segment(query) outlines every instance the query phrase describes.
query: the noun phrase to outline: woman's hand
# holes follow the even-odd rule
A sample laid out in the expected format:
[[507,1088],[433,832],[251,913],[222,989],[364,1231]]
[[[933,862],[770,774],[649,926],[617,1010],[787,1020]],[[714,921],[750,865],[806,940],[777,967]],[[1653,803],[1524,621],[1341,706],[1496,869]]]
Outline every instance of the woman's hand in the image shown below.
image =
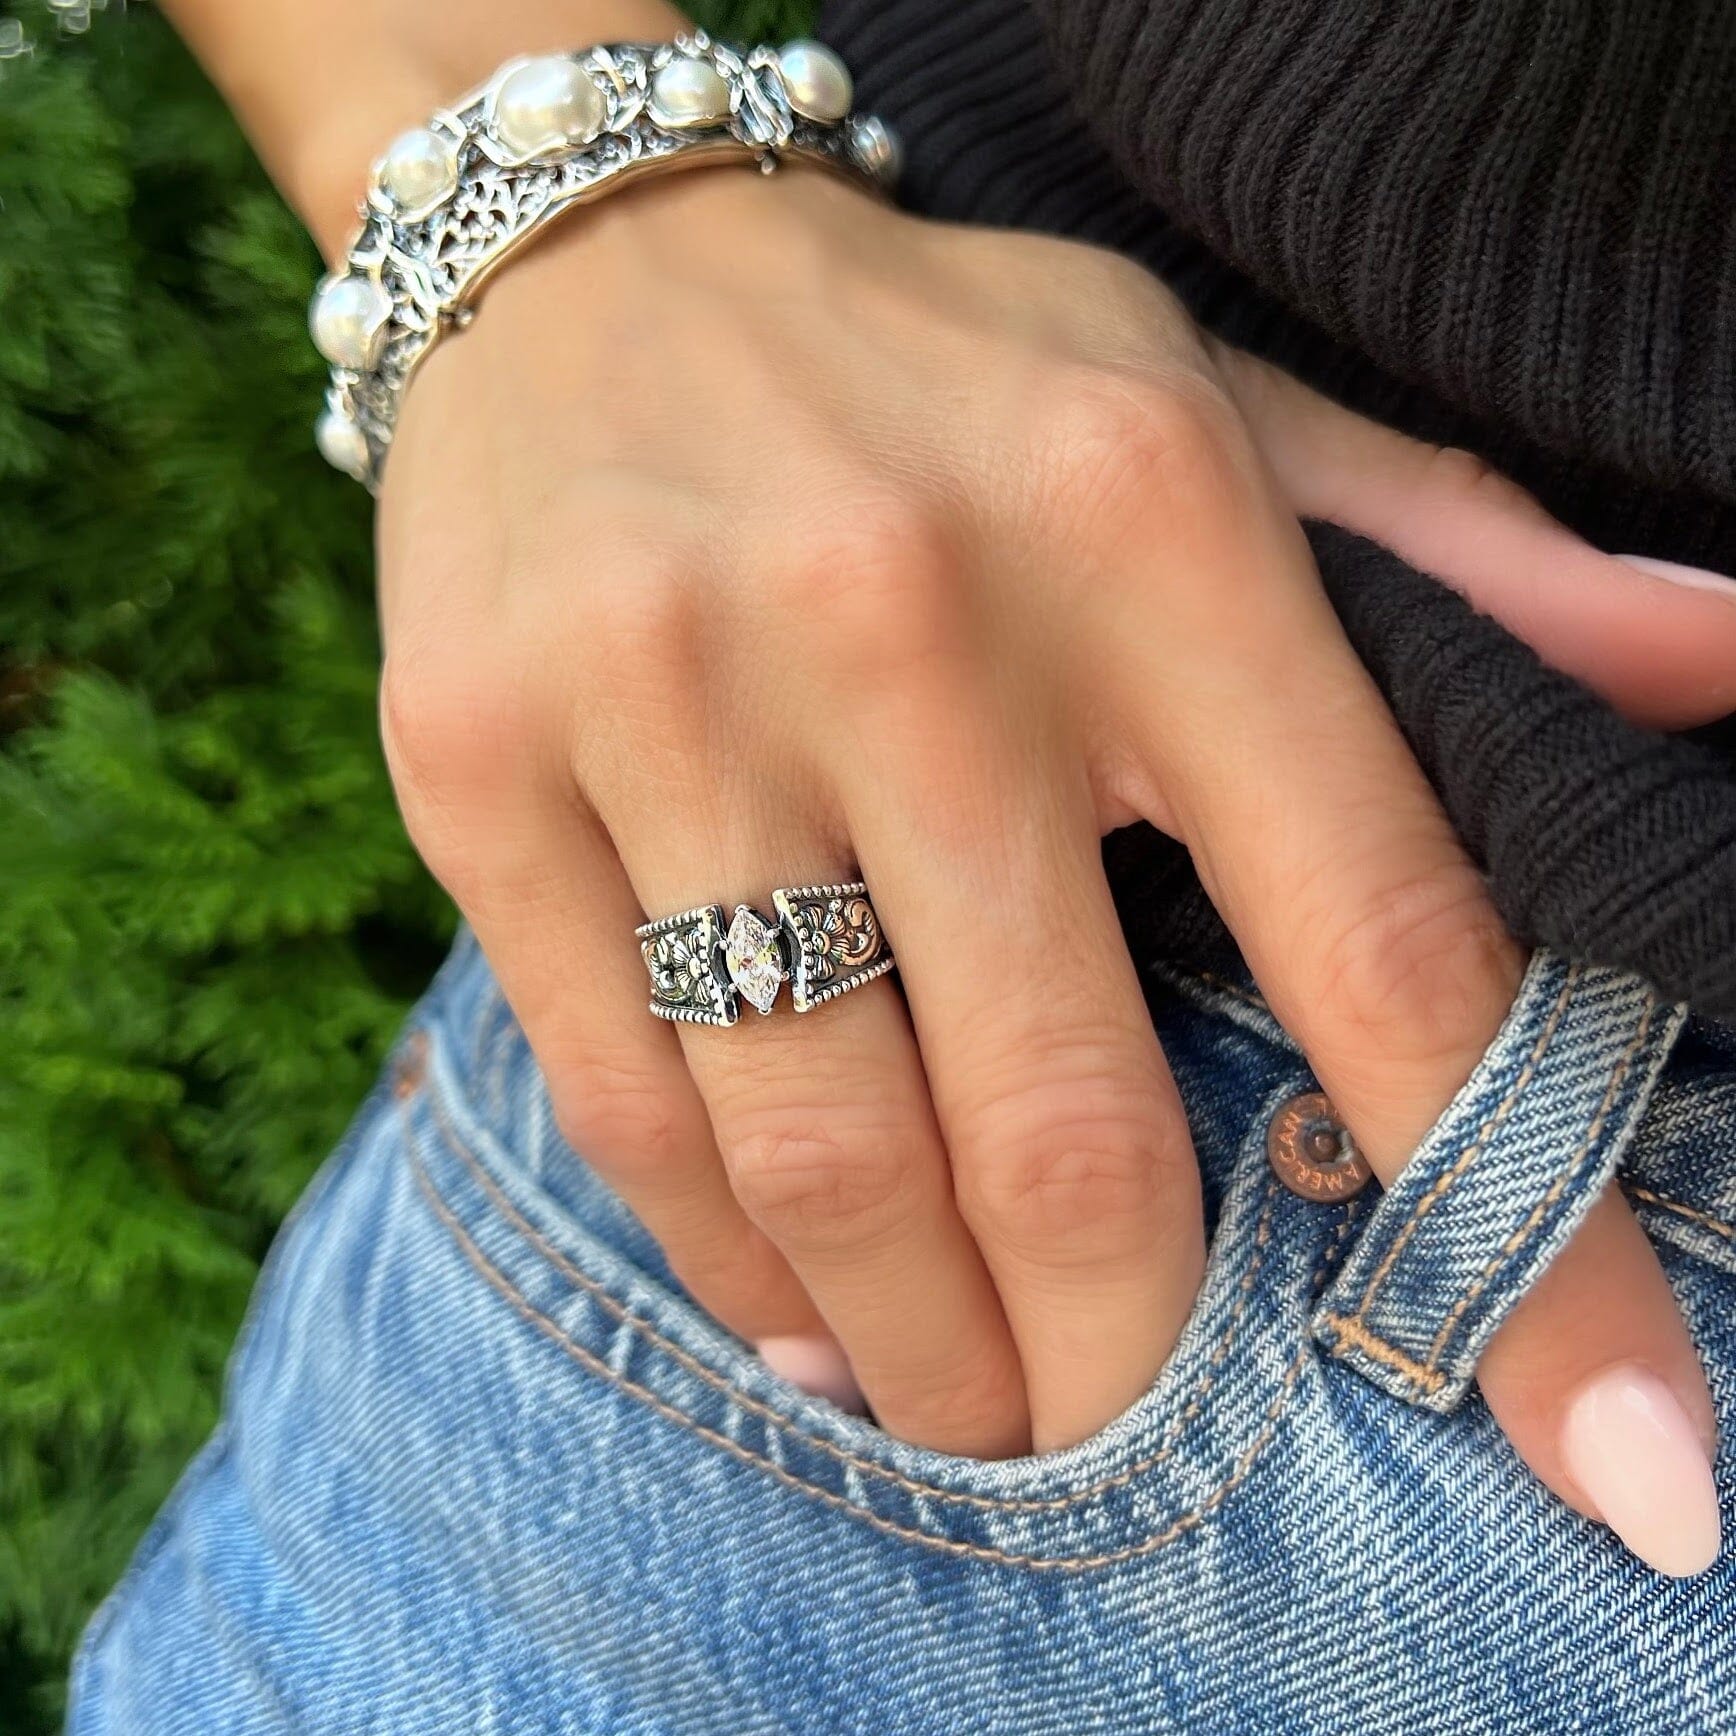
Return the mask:
[[[1099,865],[1102,833],[1141,816],[1184,840],[1267,992],[1380,1174],[1392,1176],[1471,1070],[1511,1001],[1522,960],[1323,597],[1296,516],[1331,515],[1438,571],[1639,716],[1683,722],[1736,704],[1736,609],[1598,556],[1466,460],[1390,436],[1201,338],[1172,297],[1133,264],[1077,244],[919,223],[819,173],[707,173],[608,200],[501,274],[469,332],[441,347],[409,392],[381,503],[385,744],[411,834],[475,927],[544,1067],[562,1128],[647,1222],[698,1299],[747,1337],[832,1332],[888,1430],[954,1452],[1001,1456],[1078,1441],[1130,1403],[1157,1373],[1191,1305],[1204,1261],[1197,1172],[1183,1117]],[[677,1032],[649,1017],[634,924],[696,903],[763,903],[771,887],[848,879],[860,866],[897,953],[905,991],[869,986],[806,1018]],[[1623,1361],[1657,1370],[1703,1433],[1712,1414],[1692,1350],[1647,1240],[1613,1196],[1490,1352],[1485,1387],[1518,1447],[1554,1487],[1586,1507],[1560,1457],[1563,1410],[1592,1371]],[[1617,1305],[1582,1314],[1588,1286]]]

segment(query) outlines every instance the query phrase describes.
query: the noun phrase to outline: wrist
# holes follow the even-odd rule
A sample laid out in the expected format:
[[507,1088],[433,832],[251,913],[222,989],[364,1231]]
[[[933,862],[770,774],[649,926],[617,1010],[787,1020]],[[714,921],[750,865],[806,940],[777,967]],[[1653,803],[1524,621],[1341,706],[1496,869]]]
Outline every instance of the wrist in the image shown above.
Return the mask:
[[885,124],[853,110],[852,82],[846,64],[822,45],[805,42],[744,48],[696,31],[670,40],[610,43],[510,59],[426,122],[401,134],[373,167],[365,211],[340,266],[321,279],[309,307],[310,333],[331,370],[316,439],[332,465],[377,491],[406,388],[431,352],[474,317],[479,297],[503,267],[556,226],[670,170],[752,168],[755,183],[785,164],[806,164],[874,192],[883,192],[899,168],[898,140]]
[[449,81],[439,60],[405,56],[376,72],[349,100],[336,100],[275,136],[249,128],[261,156],[285,198],[308,229],[328,265],[337,263],[352,240],[372,161],[397,134],[414,125],[464,87]]
[[229,102],[281,191],[309,229],[329,262],[338,259],[351,235],[371,164],[392,138],[475,85],[508,58],[611,40],[661,40],[689,26],[681,11],[661,0],[490,0],[485,4],[428,7],[417,0],[260,0],[246,8],[221,0],[166,0],[166,10]]

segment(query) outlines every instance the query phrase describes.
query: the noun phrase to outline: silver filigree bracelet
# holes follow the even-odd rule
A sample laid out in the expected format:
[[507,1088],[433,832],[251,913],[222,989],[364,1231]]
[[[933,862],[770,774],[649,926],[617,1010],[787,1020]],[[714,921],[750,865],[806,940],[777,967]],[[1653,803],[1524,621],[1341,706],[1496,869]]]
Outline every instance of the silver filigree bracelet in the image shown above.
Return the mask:
[[373,168],[360,231],[342,269],[323,278],[310,305],[310,328],[332,375],[315,438],[332,465],[377,489],[404,392],[420,362],[446,333],[467,323],[482,285],[503,260],[562,214],[654,172],[713,162],[755,160],[768,172],[790,157],[816,162],[883,189],[895,182],[902,155],[892,131],[875,117],[854,114],[851,74],[832,51],[813,41],[738,50],[697,31],[666,44],[621,43],[508,62],[483,85],[393,142]]

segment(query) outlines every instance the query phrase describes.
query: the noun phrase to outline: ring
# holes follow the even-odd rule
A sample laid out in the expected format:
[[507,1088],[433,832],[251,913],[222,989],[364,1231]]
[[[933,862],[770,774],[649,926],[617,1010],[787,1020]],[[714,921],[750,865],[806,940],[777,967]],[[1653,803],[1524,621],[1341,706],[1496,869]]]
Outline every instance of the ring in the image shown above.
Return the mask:
[[794,1011],[802,1014],[889,973],[896,965],[864,883],[780,888],[772,893],[773,919],[744,904],[727,917],[721,905],[700,906],[644,925],[635,930],[652,984],[651,1013],[674,1022],[729,1027],[738,1021],[744,1000],[764,1016],[772,1011],[783,983],[789,981]]

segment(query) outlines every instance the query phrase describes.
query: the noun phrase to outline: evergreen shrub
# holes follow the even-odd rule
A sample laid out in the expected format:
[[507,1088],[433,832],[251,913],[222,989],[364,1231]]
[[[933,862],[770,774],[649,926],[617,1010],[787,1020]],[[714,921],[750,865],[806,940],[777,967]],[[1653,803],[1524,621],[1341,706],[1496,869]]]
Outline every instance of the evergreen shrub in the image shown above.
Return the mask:
[[[69,1648],[216,1415],[222,1365],[270,1236],[353,1110],[454,926],[401,832],[377,746],[368,500],[314,455],[309,435],[324,376],[303,324],[318,259],[215,96],[158,15],[116,2],[69,35],[67,7],[31,0],[12,10],[34,52],[0,62],[0,1733],[33,1736],[57,1726]],[[812,22],[803,0],[716,0],[700,21],[743,40],[797,35]]]

